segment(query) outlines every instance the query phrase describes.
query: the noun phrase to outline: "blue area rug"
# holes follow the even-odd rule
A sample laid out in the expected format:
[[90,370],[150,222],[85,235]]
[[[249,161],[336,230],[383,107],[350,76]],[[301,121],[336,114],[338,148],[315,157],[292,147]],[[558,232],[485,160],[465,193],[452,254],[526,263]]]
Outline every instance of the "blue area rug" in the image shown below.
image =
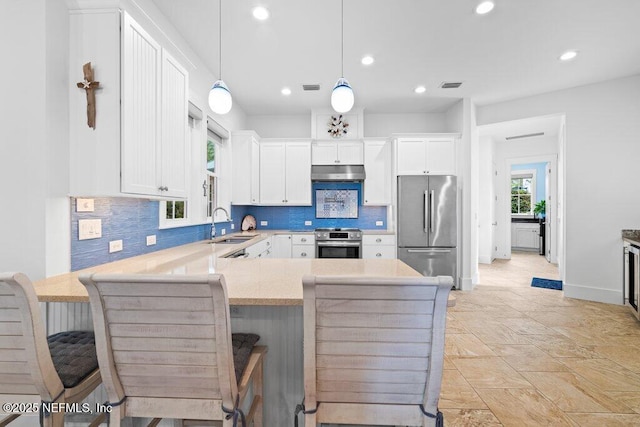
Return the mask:
[[534,277],[532,280],[531,285],[532,287],[547,288],[547,289],[562,290],[563,286],[562,281],[558,280],[554,280]]

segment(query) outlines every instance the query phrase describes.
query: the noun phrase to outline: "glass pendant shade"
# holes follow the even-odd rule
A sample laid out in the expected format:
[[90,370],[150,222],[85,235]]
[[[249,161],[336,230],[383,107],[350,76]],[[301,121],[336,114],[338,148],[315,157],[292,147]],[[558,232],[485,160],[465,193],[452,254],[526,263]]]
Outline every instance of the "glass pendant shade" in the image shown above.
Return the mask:
[[331,103],[332,107],[336,112],[341,113],[345,113],[351,110],[354,104],[354,94],[352,89],[348,82],[345,78],[341,77],[337,82],[332,92],[331,99]]
[[209,105],[213,112],[217,114],[226,114],[231,110],[232,106],[232,97],[230,92],[228,88],[225,83],[221,80],[214,81],[214,83],[209,93],[208,99]]

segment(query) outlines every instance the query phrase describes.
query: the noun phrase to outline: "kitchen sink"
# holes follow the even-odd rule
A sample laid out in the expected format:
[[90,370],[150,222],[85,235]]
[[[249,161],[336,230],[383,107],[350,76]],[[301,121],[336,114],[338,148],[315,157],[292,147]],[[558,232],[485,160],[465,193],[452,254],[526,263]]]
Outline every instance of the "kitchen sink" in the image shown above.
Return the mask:
[[251,235],[253,236],[233,236],[223,239],[211,241],[211,243],[224,244],[234,244],[243,243],[255,237],[255,236]]

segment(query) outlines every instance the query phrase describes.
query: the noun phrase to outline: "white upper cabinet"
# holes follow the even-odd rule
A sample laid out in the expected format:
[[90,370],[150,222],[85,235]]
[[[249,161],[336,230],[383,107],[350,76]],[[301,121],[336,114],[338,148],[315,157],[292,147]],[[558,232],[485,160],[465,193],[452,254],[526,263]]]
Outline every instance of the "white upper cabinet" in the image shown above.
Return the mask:
[[368,140],[364,142],[364,164],[366,176],[364,183],[364,188],[363,205],[391,205],[392,160],[391,157],[392,151],[390,142],[383,140]]
[[362,165],[364,161],[364,150],[362,141],[320,141],[312,143],[312,165],[334,165],[338,164],[345,165]]
[[70,60],[72,77],[79,69],[78,64],[90,58],[94,61],[95,79],[102,82],[97,97],[98,111],[95,130],[91,136],[86,130],[85,121],[78,121],[83,111],[86,119],[86,99],[77,89],[71,93],[70,109],[71,181],[71,195],[102,196],[142,195],[163,198],[187,198],[189,185],[190,147],[188,141],[188,73],[153,37],[127,13],[116,10],[75,10],[71,12],[70,27],[71,37]]
[[400,137],[396,139],[397,161],[397,174],[400,175],[456,175],[456,156],[455,143],[456,137],[452,135],[450,136]]
[[232,159],[232,172],[233,176],[232,183],[232,203],[239,205],[259,204],[260,184],[260,158],[259,137],[254,131],[236,131],[231,133]]
[[311,151],[309,142],[269,142],[261,141],[260,146],[260,205],[311,205],[311,183],[310,176],[311,170]]
[[186,198],[188,181],[187,166],[189,159],[189,146],[187,142],[188,100],[188,75],[185,69],[166,51],[135,21],[125,12],[123,18],[122,51],[123,69],[122,90],[122,191],[127,193]]

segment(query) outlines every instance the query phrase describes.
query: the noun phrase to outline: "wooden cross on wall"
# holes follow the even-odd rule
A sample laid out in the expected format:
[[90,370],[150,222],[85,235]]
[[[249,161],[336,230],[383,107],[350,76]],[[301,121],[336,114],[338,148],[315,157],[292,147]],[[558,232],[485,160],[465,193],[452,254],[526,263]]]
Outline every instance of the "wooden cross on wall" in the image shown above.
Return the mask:
[[83,65],[84,81],[77,83],[77,87],[85,90],[87,98],[87,125],[95,130],[96,107],[95,90],[99,87],[100,83],[96,81],[93,81],[93,70],[90,62]]

